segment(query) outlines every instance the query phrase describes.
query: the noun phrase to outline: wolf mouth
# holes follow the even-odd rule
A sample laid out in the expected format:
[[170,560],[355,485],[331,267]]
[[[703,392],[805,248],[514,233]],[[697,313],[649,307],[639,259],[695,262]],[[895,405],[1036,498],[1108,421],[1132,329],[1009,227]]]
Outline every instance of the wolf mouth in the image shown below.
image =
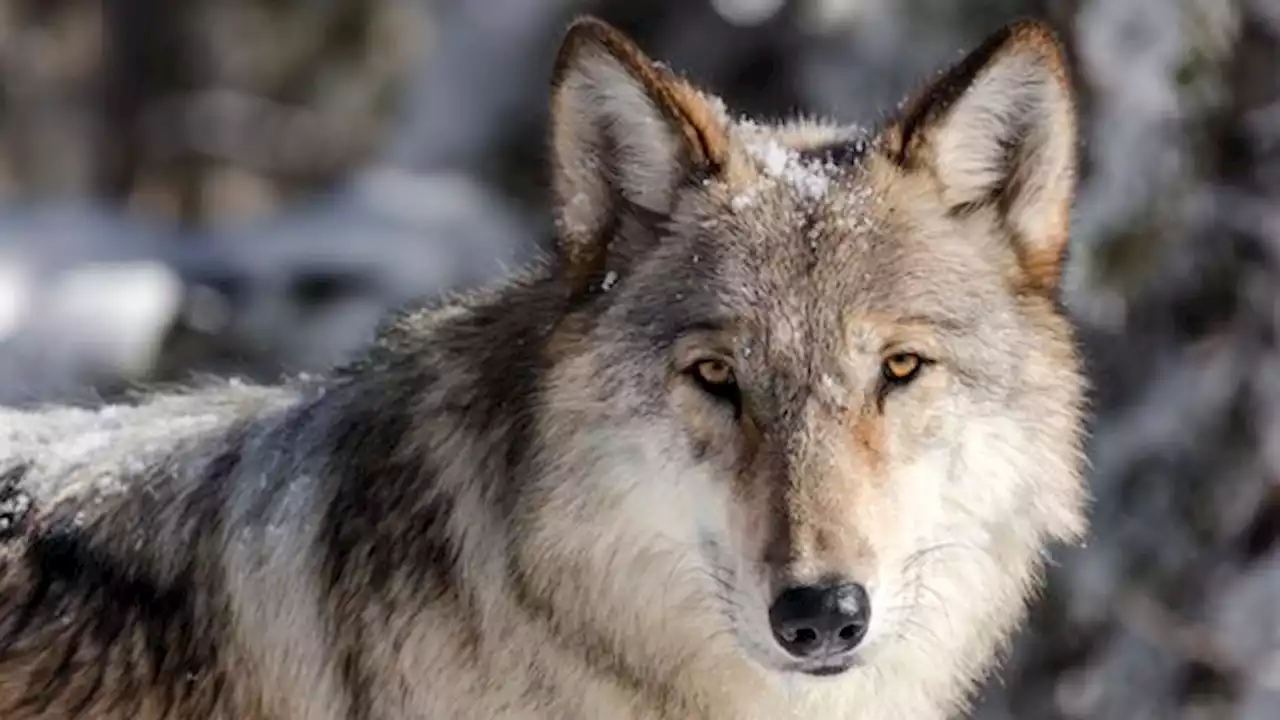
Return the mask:
[[848,662],[837,665],[832,665],[802,670],[799,672],[816,677],[832,677],[840,675],[852,669],[857,664],[852,662]]

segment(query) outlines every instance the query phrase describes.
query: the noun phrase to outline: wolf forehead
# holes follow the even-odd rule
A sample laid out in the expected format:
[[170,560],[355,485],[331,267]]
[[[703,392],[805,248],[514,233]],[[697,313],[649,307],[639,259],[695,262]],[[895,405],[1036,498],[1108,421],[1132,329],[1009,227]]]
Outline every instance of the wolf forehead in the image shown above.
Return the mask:
[[[965,242],[922,242],[895,185],[892,171],[876,165],[870,136],[858,127],[797,124],[772,127],[741,120],[731,124],[729,160],[715,177],[695,178],[669,217],[647,230],[661,236],[646,261],[622,273],[608,271],[603,279],[610,288],[634,274],[644,301],[635,308],[639,322],[660,323],[668,341],[687,328],[739,329],[769,335],[775,343],[872,334],[900,325],[942,333],[972,333],[999,303],[999,279],[989,264]],[[974,281],[989,275],[991,293]]]

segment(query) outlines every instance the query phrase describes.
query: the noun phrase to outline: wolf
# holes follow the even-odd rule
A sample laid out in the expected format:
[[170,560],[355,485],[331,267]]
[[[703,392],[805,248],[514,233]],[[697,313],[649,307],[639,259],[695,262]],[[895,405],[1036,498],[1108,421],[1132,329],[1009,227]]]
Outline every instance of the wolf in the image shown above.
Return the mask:
[[553,255],[489,287],[394,312],[359,357],[325,375],[266,387],[226,381],[157,392],[117,406],[6,409],[0,425],[0,716],[16,720],[59,718],[371,719],[923,719],[955,717],[994,665],[1036,591],[1049,545],[1083,537],[1087,502],[1081,451],[1086,388],[1071,325],[1058,296],[1074,185],[1076,130],[1071,81],[1053,31],[1030,19],[1003,27],[871,132],[829,121],[750,122],[602,22],[587,16],[570,24],[555,61],[550,94],[551,199],[558,240]]

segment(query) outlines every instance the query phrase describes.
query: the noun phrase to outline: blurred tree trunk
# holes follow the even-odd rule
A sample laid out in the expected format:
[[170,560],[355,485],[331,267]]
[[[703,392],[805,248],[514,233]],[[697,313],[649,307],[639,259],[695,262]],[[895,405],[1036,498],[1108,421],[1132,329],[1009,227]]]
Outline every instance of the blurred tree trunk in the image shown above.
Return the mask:
[[268,210],[284,199],[328,187],[374,156],[386,140],[407,73],[426,27],[421,0],[339,0],[301,3],[278,0],[2,0],[0,14],[0,198],[88,198],[124,204],[189,225]]

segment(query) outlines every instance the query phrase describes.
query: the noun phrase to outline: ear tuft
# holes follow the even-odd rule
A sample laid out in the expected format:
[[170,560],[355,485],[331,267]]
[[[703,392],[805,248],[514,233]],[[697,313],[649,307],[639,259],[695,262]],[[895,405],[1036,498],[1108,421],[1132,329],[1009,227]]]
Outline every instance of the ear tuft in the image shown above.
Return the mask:
[[670,211],[675,191],[690,175],[717,173],[728,154],[728,136],[721,107],[673,73],[653,62],[623,34],[603,21],[587,17],[572,22],[563,40],[553,70],[551,104],[552,190],[561,261],[571,281],[579,286],[602,270],[617,215],[629,204],[661,215]]
[[1070,208],[1075,188],[1076,158],[1076,125],[1074,100],[1062,50],[1050,28],[1037,21],[1022,21],[1003,27],[911,101],[901,119],[885,133],[886,145],[899,164],[910,171],[927,171],[934,175],[944,202],[955,210],[993,205],[1013,233],[1022,268],[1036,287],[1055,288],[1067,240]]

